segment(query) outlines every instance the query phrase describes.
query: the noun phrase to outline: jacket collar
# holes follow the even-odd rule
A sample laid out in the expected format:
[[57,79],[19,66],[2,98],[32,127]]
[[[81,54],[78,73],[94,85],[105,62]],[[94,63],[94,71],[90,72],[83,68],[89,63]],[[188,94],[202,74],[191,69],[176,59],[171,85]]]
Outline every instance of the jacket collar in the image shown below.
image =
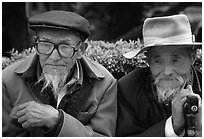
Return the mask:
[[21,77],[24,78],[28,78],[36,76],[36,77],[38,76],[34,74],[37,72],[37,68],[39,63],[38,60],[39,62],[39,56],[35,53],[32,54],[27,57],[26,58],[26,59],[22,61],[20,65],[16,68],[14,72],[18,74],[21,74]]
[[85,71],[88,75],[90,78],[94,78],[99,80],[100,78],[104,78],[105,77],[98,67],[96,67],[97,62],[96,64],[94,61],[92,61],[86,57],[83,56],[80,60],[79,60],[82,65],[83,69],[85,69]]
[[[20,74],[21,74],[22,78],[27,78],[34,77],[36,76],[37,66],[39,63],[39,56],[35,53],[34,53],[29,56],[15,69],[15,73]],[[91,62],[93,61],[91,61],[87,58],[83,56],[80,60],[79,60],[82,66],[82,69],[87,73],[90,78],[94,78],[99,80],[100,78],[104,78],[104,76],[102,72],[95,66],[96,65]]]

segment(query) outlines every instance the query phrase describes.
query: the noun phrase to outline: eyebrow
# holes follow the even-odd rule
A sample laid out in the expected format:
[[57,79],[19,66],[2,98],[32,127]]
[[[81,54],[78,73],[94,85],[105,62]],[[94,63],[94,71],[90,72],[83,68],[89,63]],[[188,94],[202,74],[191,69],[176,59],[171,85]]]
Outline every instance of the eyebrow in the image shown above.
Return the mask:
[[43,37],[38,39],[43,40],[47,40],[51,41],[51,39]]
[[152,56],[152,58],[159,58],[161,56],[159,55],[156,55]]
[[[61,41],[59,41],[64,43],[67,42],[65,43],[69,42],[70,43],[71,42],[72,44],[71,39],[67,38],[67,39]],[[52,42],[52,39],[44,37],[43,37],[40,39]]]

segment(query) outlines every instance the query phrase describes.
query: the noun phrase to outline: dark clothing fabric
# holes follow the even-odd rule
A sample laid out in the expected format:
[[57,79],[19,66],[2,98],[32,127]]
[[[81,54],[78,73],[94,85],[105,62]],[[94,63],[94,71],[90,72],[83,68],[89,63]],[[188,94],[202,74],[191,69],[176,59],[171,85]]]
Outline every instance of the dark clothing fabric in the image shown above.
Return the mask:
[[[155,137],[159,137],[165,136],[165,123],[167,119],[171,116],[171,106],[159,103],[156,99],[153,94],[153,89],[151,83],[151,77],[150,79],[151,73],[149,67],[137,69],[122,78],[118,82],[118,114],[117,123],[116,136],[142,136],[149,137],[147,136]],[[192,67],[193,72],[194,76],[193,83],[193,89],[194,93],[199,94],[202,98],[201,94],[202,76],[201,72],[197,70]]]
[[[116,123],[117,110],[116,91],[117,93],[116,81],[110,73],[102,66],[97,63],[90,60],[84,57],[79,60],[83,73],[83,80],[79,80],[67,89],[66,95],[62,99],[58,107],[53,95],[48,88],[41,92],[42,87],[42,83],[36,84],[37,80],[37,74],[39,62],[39,58],[37,54],[33,54],[24,60],[15,63],[8,67],[2,71],[2,136],[73,136],[114,136]],[[12,113],[17,106],[21,104],[30,101],[36,101],[36,102],[50,105],[59,110],[60,114],[60,118],[59,122],[56,126],[51,129],[47,129],[43,127],[35,127],[24,129],[18,121],[12,114]]]

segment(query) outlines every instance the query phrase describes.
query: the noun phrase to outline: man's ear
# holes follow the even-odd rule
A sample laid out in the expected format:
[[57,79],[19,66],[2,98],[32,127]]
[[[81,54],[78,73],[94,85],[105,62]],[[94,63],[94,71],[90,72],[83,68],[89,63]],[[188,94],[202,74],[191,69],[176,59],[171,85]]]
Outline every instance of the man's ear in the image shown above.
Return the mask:
[[78,48],[80,49],[82,54],[84,54],[84,53],[86,50],[88,46],[88,44],[86,43],[81,43],[80,47]]
[[88,44],[86,43],[81,43],[79,47],[78,59],[82,58],[82,56],[86,50],[88,46]]
[[39,37],[36,35],[34,36],[33,37],[33,42],[36,43]]

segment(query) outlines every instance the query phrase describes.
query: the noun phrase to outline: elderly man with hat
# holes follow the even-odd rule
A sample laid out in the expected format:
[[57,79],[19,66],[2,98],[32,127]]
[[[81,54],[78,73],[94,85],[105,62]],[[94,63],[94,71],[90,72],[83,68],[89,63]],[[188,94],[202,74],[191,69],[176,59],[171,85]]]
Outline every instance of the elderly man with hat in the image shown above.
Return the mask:
[[117,90],[116,81],[110,73],[101,65],[86,58],[83,54],[87,47],[85,41],[90,34],[89,25],[88,21],[80,15],[71,12],[61,11],[49,11],[29,18],[29,28],[36,32],[36,36],[34,37],[36,53],[32,54],[25,59],[15,63],[3,70],[2,75],[2,135],[5,136],[87,136],[114,136],[117,115],[116,88]]
[[[202,82],[202,73],[193,66],[196,55],[196,49],[201,48],[201,43],[195,43],[191,31],[190,24],[186,15],[181,14],[177,15],[151,18],[146,19],[143,26],[143,33],[144,47],[139,50],[131,51],[123,55],[127,58],[132,58],[144,52],[147,58],[148,67],[143,68],[139,68],[130,73],[118,81],[118,113],[116,135],[119,136],[150,136],[154,137],[159,136],[198,136],[202,134],[202,113],[201,100],[202,92],[201,88]],[[196,109],[195,113],[187,113],[186,109],[190,107],[192,102],[196,102],[192,106]]]

